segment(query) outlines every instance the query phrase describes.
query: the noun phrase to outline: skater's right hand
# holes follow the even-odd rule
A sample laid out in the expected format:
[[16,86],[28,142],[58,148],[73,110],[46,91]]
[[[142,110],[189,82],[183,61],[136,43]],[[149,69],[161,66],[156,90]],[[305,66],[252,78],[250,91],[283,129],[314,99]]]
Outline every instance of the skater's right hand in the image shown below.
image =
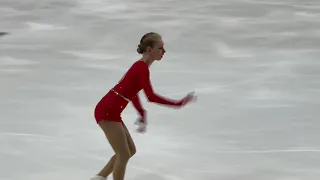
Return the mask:
[[139,126],[138,127],[137,130],[139,133],[143,133],[146,132],[147,124],[147,120],[146,116],[147,112],[144,110],[141,116],[136,120],[135,125]]
[[139,127],[135,130],[137,130],[137,132],[142,133],[146,132],[147,127],[147,123],[146,120],[142,120],[141,118],[138,118],[135,124]]
[[193,94],[196,93],[194,91],[189,93],[183,98],[183,99],[179,101],[179,106],[182,106],[180,107],[184,106],[189,103],[192,102],[196,101],[197,97]]

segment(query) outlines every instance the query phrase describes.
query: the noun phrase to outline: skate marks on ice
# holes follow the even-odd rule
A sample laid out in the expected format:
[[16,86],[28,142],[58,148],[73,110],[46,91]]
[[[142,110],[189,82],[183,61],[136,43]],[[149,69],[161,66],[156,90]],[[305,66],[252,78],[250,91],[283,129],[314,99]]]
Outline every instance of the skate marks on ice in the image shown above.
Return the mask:
[[7,35],[9,35],[9,33],[7,32],[0,32],[0,37]]
[[176,177],[178,176],[168,174],[161,172],[157,172],[156,170],[152,170],[145,167],[133,166],[129,169],[132,169],[134,171],[139,171],[138,175],[133,176],[132,180],[146,180],[150,179],[157,180],[182,180],[182,178]]

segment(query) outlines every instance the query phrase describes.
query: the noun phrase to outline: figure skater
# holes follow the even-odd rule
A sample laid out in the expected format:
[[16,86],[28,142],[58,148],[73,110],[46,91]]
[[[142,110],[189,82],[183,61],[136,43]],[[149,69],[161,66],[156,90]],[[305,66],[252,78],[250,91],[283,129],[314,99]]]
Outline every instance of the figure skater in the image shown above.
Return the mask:
[[103,131],[115,153],[105,167],[95,176],[90,180],[105,180],[109,174],[113,173],[114,180],[124,180],[127,163],[131,157],[135,154],[136,150],[135,145],[127,128],[123,122],[121,116],[122,112],[130,101],[131,101],[133,105],[140,115],[138,119],[138,131],[144,132],[147,124],[146,115],[146,111],[142,108],[138,92],[143,90],[149,102],[150,102],[173,107],[181,107],[196,99],[193,92],[188,94],[180,100],[174,100],[163,97],[155,93],[150,82],[149,67],[155,60],[160,61],[165,53],[164,44],[160,34],[153,32],[149,32],[142,37],[139,45],[138,46],[137,53],[142,54],[142,58],[133,63],[133,64],[119,82],[100,100],[96,106],[94,114],[97,123]]

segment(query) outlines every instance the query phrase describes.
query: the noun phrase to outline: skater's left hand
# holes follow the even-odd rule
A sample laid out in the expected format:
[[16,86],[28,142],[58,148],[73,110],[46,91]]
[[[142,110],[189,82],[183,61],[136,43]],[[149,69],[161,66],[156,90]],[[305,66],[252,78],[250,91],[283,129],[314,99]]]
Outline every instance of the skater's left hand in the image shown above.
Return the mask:
[[147,121],[146,116],[147,112],[144,110],[142,114],[141,112],[141,116],[136,120],[135,124],[138,125],[137,131],[140,133],[142,133],[146,132],[147,125]]

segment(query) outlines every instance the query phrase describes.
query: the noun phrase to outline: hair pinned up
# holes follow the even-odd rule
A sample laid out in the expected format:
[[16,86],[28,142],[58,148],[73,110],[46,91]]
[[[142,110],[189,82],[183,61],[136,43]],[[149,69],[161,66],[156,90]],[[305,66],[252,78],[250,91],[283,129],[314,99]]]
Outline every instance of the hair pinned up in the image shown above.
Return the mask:
[[158,38],[162,38],[161,37],[158,33],[152,32],[150,32],[146,34],[141,38],[140,43],[138,46],[137,51],[139,54],[143,54],[146,50],[149,47],[153,47],[153,46],[158,39]]

